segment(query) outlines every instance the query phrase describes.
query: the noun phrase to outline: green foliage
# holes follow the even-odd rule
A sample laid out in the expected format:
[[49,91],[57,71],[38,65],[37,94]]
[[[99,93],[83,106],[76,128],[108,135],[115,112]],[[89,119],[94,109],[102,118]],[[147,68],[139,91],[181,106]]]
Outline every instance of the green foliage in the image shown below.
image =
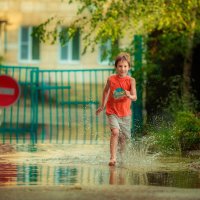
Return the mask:
[[[200,12],[200,4],[198,0],[176,1],[153,1],[145,0],[141,1],[125,0],[127,1],[119,0],[101,0],[97,1],[87,0],[68,0],[68,4],[76,3],[78,4],[76,13],[77,17],[68,23],[69,28],[79,27],[82,32],[84,41],[84,54],[89,46],[93,51],[96,44],[100,42],[106,42],[108,39],[114,42],[122,38],[133,38],[133,34],[147,35],[155,30],[163,30],[166,34],[168,33],[181,35],[185,37],[191,32],[199,32],[200,28],[200,22],[199,18]],[[59,14],[58,17],[54,17],[47,19],[47,21],[38,26],[37,33],[38,37],[43,41],[51,40],[53,44],[61,35],[57,32],[57,28],[64,23],[64,20],[59,19]],[[54,28],[48,31],[48,26],[54,24]]]
[[190,112],[186,112],[182,111],[184,112],[178,112],[176,116],[174,126],[176,131],[175,131],[178,138],[178,140],[181,146],[181,150],[183,151],[195,149],[199,149],[200,147],[200,118],[199,118],[192,113]]
[[171,122],[166,123],[168,122],[163,121],[163,119],[157,118],[156,120],[155,118],[153,124],[148,125],[148,135],[152,136],[154,139],[153,147],[154,151],[157,151],[165,154],[169,154],[180,153],[181,151],[181,150],[177,135],[175,133],[173,125]]
[[[45,42],[44,43],[48,41],[49,43],[49,40],[51,44],[54,44],[57,39],[57,26],[54,27],[53,30],[49,30],[48,27],[52,22],[54,19],[54,17],[49,18],[47,21],[46,21],[33,29],[32,36],[38,38],[41,42]],[[57,24],[60,24],[60,22],[57,22]]]
[[[186,102],[182,97],[184,93],[183,86],[185,80],[183,74],[183,67],[185,58],[188,61],[185,57],[187,46],[187,37],[184,35],[180,35],[177,33],[165,33],[162,31],[154,31],[146,41],[147,42],[148,50],[146,52],[147,66],[146,64],[147,80],[146,88],[147,94],[147,109],[148,114],[158,112],[162,112],[163,107],[169,106],[173,109],[185,109],[186,106],[191,109],[194,105],[193,92],[190,86],[189,88],[191,101]],[[196,45],[200,43],[199,36],[196,34],[194,38],[197,43]],[[191,79],[191,75],[187,78]],[[191,57],[189,61],[191,61]],[[190,68],[188,71],[192,69]]]
[[149,126],[148,134],[154,137],[154,149],[160,152],[167,154],[171,154],[180,153],[184,152],[188,150],[200,149],[200,119],[196,115],[189,111],[177,111],[179,112],[175,113],[174,118],[168,119],[168,122],[166,119],[160,118],[155,119],[154,123]]
[[197,104],[194,98],[191,98],[194,100],[189,104],[184,101],[180,93],[181,84],[181,77],[178,76],[171,79],[170,83],[170,91],[167,98],[165,103],[163,103],[164,108],[162,110],[159,114],[155,114],[150,121],[147,126],[147,133],[151,136],[153,136],[155,141],[154,148],[158,151],[167,154],[182,153],[188,150],[200,149],[200,119],[195,112]]
[[182,112],[178,112],[176,116],[176,126],[177,124],[179,131],[178,129],[178,133],[179,135],[183,133],[184,132],[196,132],[194,133],[200,132],[200,121],[193,113],[184,111]]
[[[58,41],[58,38],[61,43],[61,44],[65,44],[66,42],[72,38],[78,29],[78,28],[73,26],[69,27],[65,27],[61,28],[62,26],[63,20],[60,20],[55,17],[51,17],[43,23],[33,29],[32,36],[37,38],[42,42],[47,43],[45,42],[49,42],[52,44],[56,44],[54,43]],[[53,22],[54,24],[54,25],[51,29],[50,26]]]

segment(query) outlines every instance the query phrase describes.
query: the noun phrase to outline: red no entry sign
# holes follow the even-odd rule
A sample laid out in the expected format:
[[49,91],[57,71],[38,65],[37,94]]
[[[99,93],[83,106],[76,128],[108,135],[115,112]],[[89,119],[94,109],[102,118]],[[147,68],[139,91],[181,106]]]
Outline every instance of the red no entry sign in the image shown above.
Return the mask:
[[0,107],[8,107],[14,104],[18,99],[20,95],[20,89],[19,85],[15,79],[10,76],[6,75],[0,75]]

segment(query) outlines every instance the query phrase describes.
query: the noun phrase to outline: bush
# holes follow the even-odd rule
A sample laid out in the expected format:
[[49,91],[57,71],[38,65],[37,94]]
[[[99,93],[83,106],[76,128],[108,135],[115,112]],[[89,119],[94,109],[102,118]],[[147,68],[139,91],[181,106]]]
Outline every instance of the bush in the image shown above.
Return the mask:
[[176,114],[174,126],[175,133],[178,139],[179,144],[180,143],[182,153],[183,152],[189,150],[191,150],[200,149],[200,118],[199,118],[194,114],[188,111],[182,111],[184,112],[179,112]]
[[152,127],[152,124],[148,132],[154,139],[155,140],[153,148],[155,150],[166,154],[183,153],[186,151],[193,150],[199,150],[200,148],[200,118],[196,116],[196,115],[189,111],[180,111],[175,114],[174,120],[167,122],[164,120],[158,120]]
[[180,153],[181,151],[181,150],[178,138],[176,134],[173,133],[175,133],[173,124],[169,123],[168,124],[163,122],[155,126],[154,124],[153,128],[151,125],[150,131],[150,135],[153,136],[154,140],[153,146],[152,147],[154,151],[157,151],[165,154],[169,154]]

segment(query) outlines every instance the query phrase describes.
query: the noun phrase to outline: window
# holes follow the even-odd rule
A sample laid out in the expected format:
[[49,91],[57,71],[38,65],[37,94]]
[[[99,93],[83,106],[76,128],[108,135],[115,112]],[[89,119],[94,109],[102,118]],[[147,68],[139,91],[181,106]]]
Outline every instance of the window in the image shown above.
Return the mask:
[[110,63],[109,54],[110,53],[112,48],[111,41],[112,40],[108,40],[107,42],[100,44],[99,51],[99,57],[98,59],[100,64],[107,65],[111,64]]
[[20,56],[19,54],[20,60],[25,61],[38,61],[40,58],[40,46],[39,39],[33,36],[31,36],[31,34],[34,29],[34,27],[22,26],[20,32]]
[[80,59],[80,32],[78,29],[75,33],[73,37],[69,40],[67,39],[68,37],[68,33],[66,29],[64,37],[66,37],[67,42],[66,42],[63,44],[60,43],[60,58],[61,62],[78,62]]

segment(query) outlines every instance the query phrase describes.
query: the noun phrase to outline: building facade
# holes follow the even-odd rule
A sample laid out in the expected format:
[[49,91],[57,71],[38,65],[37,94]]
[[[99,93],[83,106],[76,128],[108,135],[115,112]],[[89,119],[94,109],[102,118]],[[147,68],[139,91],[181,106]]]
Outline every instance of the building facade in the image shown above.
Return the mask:
[[102,60],[102,48],[110,48],[109,42],[106,44],[97,46],[94,52],[88,51],[86,54],[82,55],[82,53],[84,46],[81,33],[77,32],[71,40],[62,46],[58,40],[55,44],[52,44],[48,41],[44,43],[39,42],[37,38],[32,37],[31,34],[34,28],[48,19],[52,17],[56,17],[63,20],[63,25],[59,28],[67,27],[71,20],[75,18],[78,4],[69,4],[65,1],[57,0],[52,1],[48,0],[0,0],[0,55],[3,65],[32,66],[37,66],[43,69],[67,69],[102,68],[109,67],[108,57]]

